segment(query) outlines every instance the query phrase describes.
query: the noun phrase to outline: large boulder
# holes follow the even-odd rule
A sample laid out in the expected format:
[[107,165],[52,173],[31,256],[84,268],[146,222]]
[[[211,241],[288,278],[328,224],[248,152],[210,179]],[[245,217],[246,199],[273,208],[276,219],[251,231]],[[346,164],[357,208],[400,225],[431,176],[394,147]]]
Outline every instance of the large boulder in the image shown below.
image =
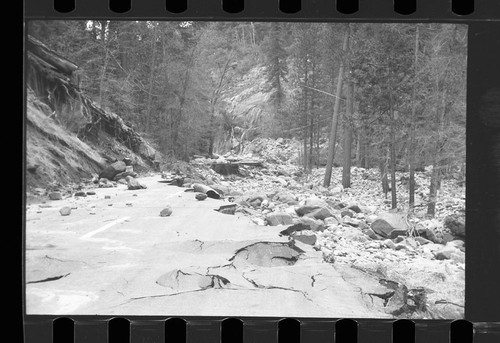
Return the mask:
[[62,199],[62,195],[61,192],[56,192],[58,191],[49,193],[49,199],[52,200],[60,200]]
[[128,176],[130,176],[134,178],[138,176],[139,175],[135,172],[131,171],[125,171],[120,173],[119,173],[114,176],[113,180],[116,181],[121,180],[119,179],[124,179]]
[[109,180],[113,180],[117,174],[121,173],[126,171],[126,166],[125,162],[121,161],[117,161],[108,166],[99,174],[99,178],[104,178]]
[[197,183],[195,184],[193,184],[193,186],[194,192],[207,194],[207,198],[208,197],[216,199],[220,199],[222,197],[221,196],[217,191],[210,187],[206,185]]
[[266,218],[267,223],[271,226],[282,225],[289,225],[293,224],[293,219],[291,215],[287,213],[283,212],[274,212],[267,215]]
[[284,192],[279,192],[273,196],[272,200],[278,202],[285,203],[290,204],[288,203],[293,203],[296,201],[296,197],[291,194],[292,193]]
[[127,183],[127,188],[130,190],[146,189],[147,187],[139,182],[139,181],[135,179],[130,176],[127,176],[125,179]]
[[325,227],[322,221],[314,219],[315,218],[305,217],[295,218],[294,222],[298,224],[302,224],[308,226],[310,230],[315,231],[320,231],[324,229]]
[[316,197],[312,197],[305,200],[305,201],[302,205],[297,208],[296,207],[296,212],[299,216],[303,216],[316,210],[322,208],[327,208],[329,204],[325,201]]
[[306,234],[300,233],[298,234],[293,234],[293,238],[296,240],[305,244],[311,245],[315,245],[317,241],[317,236],[313,234]]
[[333,211],[326,207],[321,207],[311,212],[306,214],[305,217],[308,217],[320,220],[324,220],[327,218],[336,216],[335,215],[335,213]]
[[408,225],[403,214],[395,212],[387,212],[385,213],[379,214],[378,218],[371,224],[371,228],[375,233],[380,235],[386,238],[394,238],[400,235],[405,235],[409,229]]
[[465,219],[463,216],[455,215],[448,215],[444,220],[444,224],[443,222],[444,227],[449,229],[454,235],[458,236],[465,237]]

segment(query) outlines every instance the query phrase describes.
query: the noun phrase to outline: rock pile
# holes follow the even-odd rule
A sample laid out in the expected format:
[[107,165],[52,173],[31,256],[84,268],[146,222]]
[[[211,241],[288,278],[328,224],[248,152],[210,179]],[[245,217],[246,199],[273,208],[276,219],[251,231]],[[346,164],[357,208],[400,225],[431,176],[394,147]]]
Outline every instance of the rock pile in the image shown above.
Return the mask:
[[[465,254],[465,223],[463,215],[465,206],[464,189],[456,186],[452,180],[444,180],[438,197],[436,217],[428,218],[425,214],[429,172],[416,173],[417,184],[416,209],[413,215],[403,208],[395,211],[390,209],[390,203],[382,193],[378,171],[354,167],[351,176],[352,188],[343,189],[337,181],[327,188],[321,186],[324,169],[315,170],[309,175],[301,174],[295,166],[264,164],[263,168],[245,167],[246,177],[235,177],[220,181],[229,191],[224,197],[235,202],[230,212],[240,212],[250,217],[256,225],[283,226],[280,235],[288,236],[291,241],[312,245],[323,254],[324,260],[346,270],[354,268],[365,275],[399,285],[393,289],[388,286],[391,294],[400,294],[399,300],[386,308],[388,312],[407,318],[420,317],[437,319],[442,317],[455,318],[463,317]],[[406,203],[407,191],[404,185],[398,185],[399,203]],[[341,168],[334,168],[332,180],[341,180]]]

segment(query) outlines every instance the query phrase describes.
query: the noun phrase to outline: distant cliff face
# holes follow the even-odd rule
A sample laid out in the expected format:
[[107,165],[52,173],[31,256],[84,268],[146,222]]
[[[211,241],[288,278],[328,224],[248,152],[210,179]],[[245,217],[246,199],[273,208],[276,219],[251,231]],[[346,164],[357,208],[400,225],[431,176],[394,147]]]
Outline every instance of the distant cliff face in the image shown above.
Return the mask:
[[233,82],[222,94],[219,116],[224,122],[224,131],[216,137],[216,145],[219,153],[224,153],[230,151],[239,152],[241,141],[250,140],[262,132],[265,126],[265,122],[275,115],[275,110],[272,105],[271,101],[271,91],[266,81],[265,67],[261,66],[256,66]]

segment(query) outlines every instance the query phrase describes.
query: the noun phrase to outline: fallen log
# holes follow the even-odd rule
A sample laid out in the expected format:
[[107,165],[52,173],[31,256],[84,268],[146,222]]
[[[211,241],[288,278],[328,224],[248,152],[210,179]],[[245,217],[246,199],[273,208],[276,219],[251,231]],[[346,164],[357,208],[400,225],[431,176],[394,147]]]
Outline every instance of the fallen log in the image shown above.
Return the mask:
[[50,49],[42,43],[33,37],[28,34],[28,38],[26,42],[26,49],[31,52],[44,61],[58,70],[58,71],[68,75],[71,75],[74,71],[78,69],[78,66],[74,63],[59,55]]

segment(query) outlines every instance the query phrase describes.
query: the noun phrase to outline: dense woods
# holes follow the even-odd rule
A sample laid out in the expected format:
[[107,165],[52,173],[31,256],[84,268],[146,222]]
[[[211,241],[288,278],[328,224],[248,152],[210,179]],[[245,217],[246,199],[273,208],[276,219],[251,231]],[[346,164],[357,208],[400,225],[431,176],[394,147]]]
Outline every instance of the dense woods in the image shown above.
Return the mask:
[[[431,169],[428,214],[434,215],[436,194],[441,179],[451,175],[465,177],[465,132],[467,31],[465,26],[446,24],[360,24],[220,22],[92,21],[31,21],[27,32],[78,65],[78,81],[82,90],[102,107],[118,114],[168,157],[186,160],[197,154],[236,152],[248,141],[256,137],[300,139],[302,146],[300,161],[306,173],[319,166],[326,167],[324,186],[329,186],[332,166],[344,165],[343,187],[350,187],[350,167],[377,168],[382,172],[381,186],[392,198],[392,207],[396,209],[396,171],[409,171],[409,205],[414,202],[414,171],[425,168]],[[250,90],[243,87],[249,84],[254,87]]]

